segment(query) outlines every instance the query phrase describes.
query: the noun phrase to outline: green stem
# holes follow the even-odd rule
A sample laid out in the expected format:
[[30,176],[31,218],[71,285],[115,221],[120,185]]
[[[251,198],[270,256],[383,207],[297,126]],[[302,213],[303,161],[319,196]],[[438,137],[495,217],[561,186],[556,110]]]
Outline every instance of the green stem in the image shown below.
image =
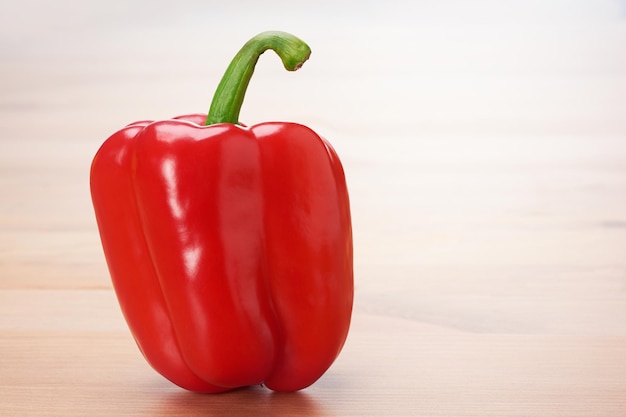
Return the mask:
[[261,54],[269,49],[274,50],[280,57],[285,68],[289,71],[296,71],[309,58],[311,51],[307,44],[298,38],[288,33],[275,31],[268,31],[255,36],[245,44],[233,59],[224,74],[215,92],[206,121],[206,125],[221,123],[239,124],[239,115],[246,91],[254,71],[255,66]]

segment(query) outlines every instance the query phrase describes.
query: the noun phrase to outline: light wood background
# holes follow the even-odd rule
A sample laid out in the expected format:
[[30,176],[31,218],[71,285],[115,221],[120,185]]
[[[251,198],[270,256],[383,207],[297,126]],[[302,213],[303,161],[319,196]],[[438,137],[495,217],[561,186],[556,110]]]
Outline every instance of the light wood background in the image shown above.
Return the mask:
[[[0,416],[308,415],[313,416],[626,416],[626,3],[614,0],[351,2],[323,0],[312,2],[120,1],[96,2],[4,0],[0,5]],[[104,263],[88,191],[88,166],[99,145],[115,130],[132,121],[208,110],[211,96],[228,61],[248,38],[266,29],[287,30],[305,39],[314,50],[310,61],[296,74],[285,73],[275,55],[262,56],[242,111],[242,121],[291,120],[308,125],[332,141],[344,163],[351,194],[355,236],[356,297],[352,328],[344,351],[328,373],[313,386],[297,394],[277,395],[258,387],[215,396],[192,395],[173,386],[150,369],[137,350],[121,316]]]

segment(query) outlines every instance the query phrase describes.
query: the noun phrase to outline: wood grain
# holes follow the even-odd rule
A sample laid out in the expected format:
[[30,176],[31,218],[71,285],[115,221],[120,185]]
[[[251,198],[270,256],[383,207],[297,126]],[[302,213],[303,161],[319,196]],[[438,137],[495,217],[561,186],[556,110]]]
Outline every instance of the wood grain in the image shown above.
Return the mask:
[[[581,0],[569,2],[417,2],[367,2],[359,7],[323,0],[291,9],[283,2],[237,2],[217,8],[209,2],[186,0],[175,7],[145,2],[8,2],[0,6],[0,416],[183,416],[205,415],[374,416],[626,416],[626,121],[624,107],[626,92],[626,16],[620,2]],[[287,30],[310,42],[312,59],[296,74],[284,73],[275,57],[262,56],[241,114],[247,124],[268,120],[294,120],[310,126],[331,141],[343,160],[351,196],[355,237],[356,296],[353,323],[347,344],[336,363],[314,386],[296,394],[274,394],[259,386],[219,395],[197,395],[182,391],[154,372],[142,358],[124,323],[108,277],[89,196],[88,176],[91,159],[108,134],[136,119],[161,118],[208,109],[211,94],[231,56],[250,36],[271,28]]]

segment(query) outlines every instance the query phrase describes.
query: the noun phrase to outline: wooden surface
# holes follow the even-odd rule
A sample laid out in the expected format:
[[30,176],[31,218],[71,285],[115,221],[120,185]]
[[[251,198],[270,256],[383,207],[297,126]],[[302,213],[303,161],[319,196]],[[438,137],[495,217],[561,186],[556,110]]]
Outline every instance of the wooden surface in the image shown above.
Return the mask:
[[[626,38],[626,9],[621,1],[388,2],[357,4],[325,1],[292,6],[285,1],[243,2],[182,1],[168,7],[159,2],[6,1],[0,7],[0,416],[308,415],[313,416],[626,416]],[[312,59],[296,74],[287,74],[269,53],[261,59],[242,112],[242,121],[291,120],[307,124],[331,140],[343,160],[351,193],[355,236],[356,297],[353,324],[346,346],[336,363],[319,382],[297,394],[272,394],[259,386],[217,396],[188,394],[167,382],[146,365],[126,328],[110,284],[97,233],[88,191],[88,165],[101,142],[120,126],[133,121],[207,110],[212,92],[232,55],[248,38],[265,29],[283,29],[301,36],[313,47]]]

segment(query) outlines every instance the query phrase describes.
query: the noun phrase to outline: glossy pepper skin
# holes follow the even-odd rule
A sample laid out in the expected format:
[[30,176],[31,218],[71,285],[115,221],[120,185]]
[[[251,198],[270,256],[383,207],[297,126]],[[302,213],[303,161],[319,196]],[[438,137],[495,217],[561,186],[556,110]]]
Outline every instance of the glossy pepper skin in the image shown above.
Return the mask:
[[[348,195],[342,165],[331,145],[306,126],[293,123],[269,122],[247,127],[225,121],[206,125],[207,115],[190,115],[168,120],[138,122],[125,127],[106,140],[94,158],[91,170],[92,198],[106,260],[122,312],[141,351],[152,367],[172,382],[188,390],[214,393],[260,383],[276,391],[294,391],[307,387],[323,375],[337,357],[348,335],[353,299],[352,233]],[[288,39],[298,39],[282,32],[266,32],[252,39]],[[209,113],[209,118],[237,118],[241,99],[234,110],[227,105],[226,117]],[[217,92],[211,109],[220,108]],[[265,43],[263,49],[281,49]]]

